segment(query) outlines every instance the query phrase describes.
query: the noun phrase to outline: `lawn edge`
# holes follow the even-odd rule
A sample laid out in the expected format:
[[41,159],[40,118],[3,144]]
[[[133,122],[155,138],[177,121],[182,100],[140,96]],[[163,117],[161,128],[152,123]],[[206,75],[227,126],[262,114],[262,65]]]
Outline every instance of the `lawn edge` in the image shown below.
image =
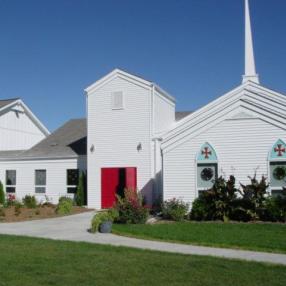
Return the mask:
[[187,245],[200,246],[204,247],[223,248],[237,250],[251,251],[263,253],[282,254],[286,255],[286,249],[285,251],[272,249],[258,248],[234,246],[219,244],[206,243],[186,242],[178,240],[164,239],[156,238],[148,236],[142,235],[136,235],[119,231],[112,229],[112,233],[116,235],[132,238],[143,239],[143,240],[154,241],[180,244]]

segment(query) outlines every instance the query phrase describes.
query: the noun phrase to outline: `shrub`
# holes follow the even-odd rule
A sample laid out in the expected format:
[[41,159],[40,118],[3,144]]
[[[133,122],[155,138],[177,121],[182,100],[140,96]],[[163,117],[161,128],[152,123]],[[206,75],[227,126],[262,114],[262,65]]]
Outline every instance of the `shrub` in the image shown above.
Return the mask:
[[240,202],[241,206],[240,205],[240,210],[250,217],[251,220],[255,220],[260,219],[261,215],[262,217],[265,210],[265,204],[268,185],[264,176],[262,176],[262,178],[259,182],[256,178],[256,174],[255,173],[254,177],[249,177],[249,178],[251,182],[250,184],[246,185],[241,184],[242,190],[240,193],[242,197]]
[[136,190],[130,189],[125,189],[124,191],[124,195],[123,197],[119,196],[117,196],[117,200],[114,209],[118,212],[118,216],[115,220],[115,221],[120,223],[141,224],[146,223],[147,220],[149,215],[149,209],[143,205],[143,198],[140,193],[139,194]]
[[73,204],[73,200],[71,198],[65,197],[61,197],[59,200],[58,207],[57,205],[56,212],[58,214],[63,215],[71,213],[72,208]]
[[265,202],[265,211],[261,214],[261,219],[265,221],[280,222],[286,222],[286,197],[284,196],[278,196],[276,197],[268,197]]
[[3,205],[5,204],[5,195],[3,185],[1,181],[0,182],[0,204]]
[[23,201],[24,206],[26,206],[28,208],[36,208],[37,206],[37,202],[35,196],[27,195],[23,198],[22,202]]
[[5,203],[5,206],[10,207],[8,206],[13,206],[17,203],[16,196],[13,194],[8,194],[7,199]]
[[76,193],[75,196],[75,201],[77,206],[83,206],[85,201],[84,195],[85,183],[86,177],[84,172],[81,172],[79,179],[79,180]]
[[93,233],[97,232],[101,223],[109,221],[113,222],[116,217],[117,217],[117,213],[114,209],[110,209],[110,210],[102,212],[100,212],[94,215],[93,219],[92,217],[91,227],[90,231]]
[[202,221],[209,220],[211,219],[210,212],[208,205],[202,195],[194,200],[190,214],[190,219],[193,220]]
[[163,217],[167,219],[171,219],[177,221],[182,221],[184,218],[189,208],[189,204],[184,202],[181,200],[174,198],[163,202],[162,207],[162,213]]

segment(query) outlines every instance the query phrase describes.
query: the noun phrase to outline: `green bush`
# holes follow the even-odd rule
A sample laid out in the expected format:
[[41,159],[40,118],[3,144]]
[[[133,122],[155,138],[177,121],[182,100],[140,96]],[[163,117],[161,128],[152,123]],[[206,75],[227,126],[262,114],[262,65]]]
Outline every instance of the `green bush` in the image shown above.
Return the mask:
[[210,220],[211,218],[210,211],[208,205],[205,200],[202,196],[197,197],[192,204],[192,208],[190,214],[190,219],[192,220],[201,221]]
[[119,196],[117,196],[117,200],[115,205],[114,208],[117,212],[118,216],[115,220],[116,222],[123,223],[138,224],[142,224],[146,223],[147,220],[149,215],[149,209],[143,205],[143,198],[140,193],[139,194],[136,190],[130,189],[125,189],[124,191],[124,195],[123,197]]
[[0,205],[4,205],[5,203],[5,195],[3,185],[1,181],[0,182]]
[[181,200],[174,198],[163,202],[162,207],[162,212],[163,218],[168,219],[174,220],[176,221],[180,221],[184,220],[189,208],[189,204],[184,202]]
[[75,201],[77,206],[83,206],[85,202],[84,192],[85,188],[85,184],[86,176],[84,172],[81,172],[79,179],[79,180],[76,193],[75,196]]
[[65,197],[61,197],[59,200],[58,207],[57,205],[56,212],[58,214],[63,215],[71,213],[73,205],[73,200],[71,198]]
[[256,174],[255,173],[254,177],[249,177],[249,178],[251,182],[250,184],[246,185],[241,184],[242,190],[240,193],[242,197],[241,200],[241,208],[240,206],[241,211],[243,211],[248,215],[249,215],[251,220],[259,220],[265,210],[265,204],[268,185],[264,176],[262,176],[262,178],[259,182],[256,178]]
[[37,202],[35,196],[26,195],[22,200],[25,207],[26,206],[28,208],[36,208],[37,206]]
[[91,231],[92,233],[96,233],[98,230],[101,223],[108,222],[108,221],[113,222],[115,218],[116,218],[118,214],[117,213],[114,209],[112,209],[107,211],[96,213],[92,219],[90,232]]
[[265,210],[261,216],[262,221],[282,222],[286,222],[286,196],[276,196],[274,197],[268,197],[265,202]]
[[[235,188],[235,178],[231,175],[228,181],[221,177],[216,179],[212,188],[201,193],[200,197],[196,199],[193,203],[192,209],[190,214],[190,218],[196,220],[221,220],[226,221],[231,220],[247,222],[253,220],[276,221],[286,221],[286,196],[276,197],[267,197],[267,191],[268,185],[264,176],[259,182],[254,175],[254,177],[250,177],[250,184],[246,185],[241,185],[241,190]],[[240,196],[236,196],[239,192]]]

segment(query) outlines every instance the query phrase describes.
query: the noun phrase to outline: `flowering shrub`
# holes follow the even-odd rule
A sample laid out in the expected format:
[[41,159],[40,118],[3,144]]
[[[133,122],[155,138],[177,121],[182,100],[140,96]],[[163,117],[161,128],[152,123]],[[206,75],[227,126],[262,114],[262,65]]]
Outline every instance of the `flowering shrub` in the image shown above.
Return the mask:
[[8,194],[6,204],[8,205],[6,206],[11,206],[15,205],[16,201],[16,196],[13,194]]
[[174,198],[163,202],[162,207],[162,211],[163,217],[167,219],[171,219],[177,221],[182,221],[187,213],[189,208],[189,204],[184,202],[183,201],[179,199]]
[[142,195],[135,190],[131,189],[125,189],[124,191],[124,195],[123,197],[119,196],[117,196],[117,200],[114,208],[118,213],[118,217],[114,220],[117,222],[122,223],[141,224],[146,223],[147,219],[149,215],[149,208],[143,205],[143,199]]

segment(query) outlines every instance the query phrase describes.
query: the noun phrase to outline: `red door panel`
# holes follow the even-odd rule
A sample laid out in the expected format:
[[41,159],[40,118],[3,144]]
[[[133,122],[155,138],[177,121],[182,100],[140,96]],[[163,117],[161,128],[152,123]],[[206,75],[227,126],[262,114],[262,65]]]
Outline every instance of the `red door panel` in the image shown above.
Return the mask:
[[137,168],[133,167],[129,167],[124,170],[126,170],[126,174],[125,181],[126,188],[128,188],[136,190],[137,188]]
[[115,201],[115,195],[119,180],[119,169],[117,168],[102,168],[101,173],[101,207],[104,208],[111,208],[113,205]]

